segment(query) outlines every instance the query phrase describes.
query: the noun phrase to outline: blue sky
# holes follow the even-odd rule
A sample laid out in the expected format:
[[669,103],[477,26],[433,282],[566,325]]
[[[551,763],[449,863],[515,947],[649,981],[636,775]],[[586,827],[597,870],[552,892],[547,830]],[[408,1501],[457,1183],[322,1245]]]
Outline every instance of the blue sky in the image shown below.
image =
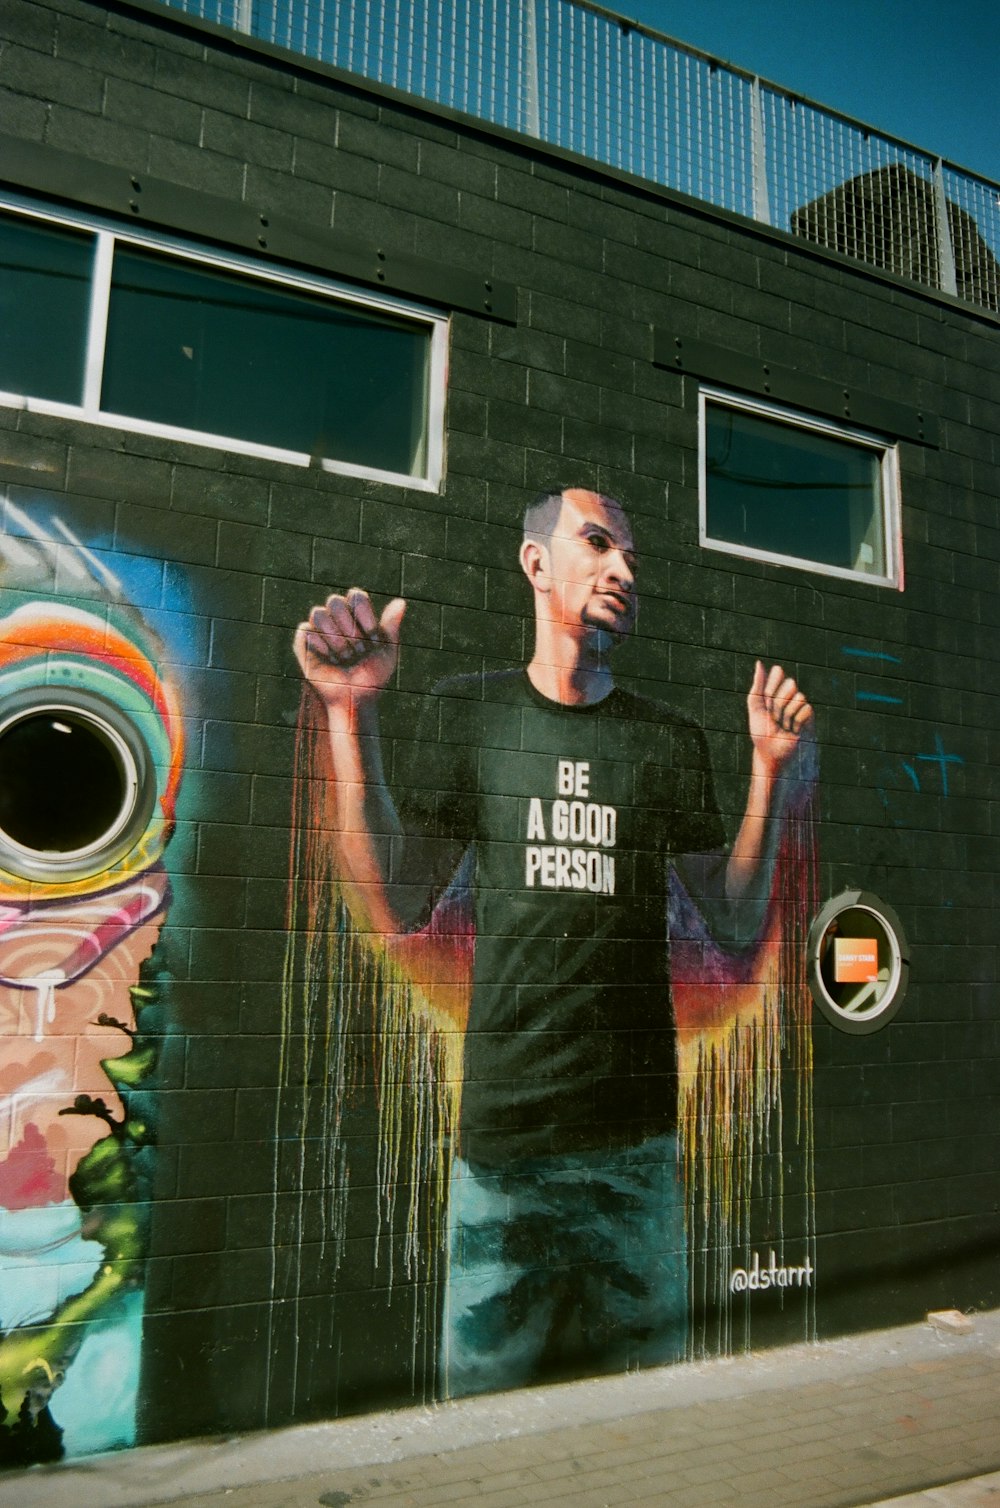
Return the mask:
[[605,6],[727,61],[994,180],[1000,179],[1000,0],[841,0],[602,0]]

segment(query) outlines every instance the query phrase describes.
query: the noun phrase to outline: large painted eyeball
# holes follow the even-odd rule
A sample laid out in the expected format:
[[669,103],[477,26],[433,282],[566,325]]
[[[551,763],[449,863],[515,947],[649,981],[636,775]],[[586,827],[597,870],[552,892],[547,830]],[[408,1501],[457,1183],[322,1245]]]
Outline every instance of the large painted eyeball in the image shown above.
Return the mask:
[[0,622],[0,900],[50,899],[87,894],[133,877],[158,860],[172,827],[181,753],[181,728],[172,696],[145,650],[105,619],[61,604],[31,603]]

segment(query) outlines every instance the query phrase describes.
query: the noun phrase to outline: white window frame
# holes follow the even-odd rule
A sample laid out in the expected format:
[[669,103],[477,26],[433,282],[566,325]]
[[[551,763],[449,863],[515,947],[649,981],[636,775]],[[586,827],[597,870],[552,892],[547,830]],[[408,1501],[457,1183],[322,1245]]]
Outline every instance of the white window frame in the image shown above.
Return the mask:
[[90,233],[96,237],[84,370],[83,403],[76,405],[0,390],[0,406],[63,418],[306,467],[318,462],[309,454],[241,439],[114,413],[100,407],[100,400],[115,244],[134,246],[291,290],[319,296],[377,314],[398,317],[426,327],[430,335],[426,420],[426,455],[422,474],[400,473],[324,457],[318,463],[326,472],[390,483],[428,492],[440,492],[444,471],[444,439],[449,317],[402,299],[362,291],[326,277],[301,273],[222,249],[211,248],[177,237],[123,226],[88,213],[57,211],[20,195],[0,194],[0,210],[37,222]]
[[[803,569],[813,573],[860,582],[870,586],[890,587],[902,590],[904,586],[901,531],[901,495],[898,444],[872,432],[821,418],[778,404],[710,386],[699,388],[698,440],[699,510],[699,543],[704,548],[744,558]],[[809,431],[871,450],[880,456],[880,483],[885,574],[867,573],[857,569],[832,565],[806,557],[780,553],[715,538],[708,533],[707,412],[709,404],[747,412],[793,429]]]

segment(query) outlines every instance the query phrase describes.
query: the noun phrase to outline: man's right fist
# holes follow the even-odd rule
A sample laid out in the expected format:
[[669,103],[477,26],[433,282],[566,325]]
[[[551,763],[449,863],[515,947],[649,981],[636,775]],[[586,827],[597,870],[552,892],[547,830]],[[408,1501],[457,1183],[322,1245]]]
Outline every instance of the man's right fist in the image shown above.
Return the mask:
[[304,677],[328,706],[344,700],[378,694],[391,679],[398,659],[399,635],[407,604],[400,597],[390,601],[378,620],[367,591],[353,587],[345,595],[333,594],[312,609],[306,622],[300,623],[295,635],[293,648]]

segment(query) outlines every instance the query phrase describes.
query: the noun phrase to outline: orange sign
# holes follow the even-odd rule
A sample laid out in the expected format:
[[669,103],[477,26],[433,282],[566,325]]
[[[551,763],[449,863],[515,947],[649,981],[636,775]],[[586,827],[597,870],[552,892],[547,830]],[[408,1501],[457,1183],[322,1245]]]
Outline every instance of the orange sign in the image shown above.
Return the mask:
[[834,938],[834,978],[836,983],[873,982],[878,979],[878,949],[877,940],[873,938]]

